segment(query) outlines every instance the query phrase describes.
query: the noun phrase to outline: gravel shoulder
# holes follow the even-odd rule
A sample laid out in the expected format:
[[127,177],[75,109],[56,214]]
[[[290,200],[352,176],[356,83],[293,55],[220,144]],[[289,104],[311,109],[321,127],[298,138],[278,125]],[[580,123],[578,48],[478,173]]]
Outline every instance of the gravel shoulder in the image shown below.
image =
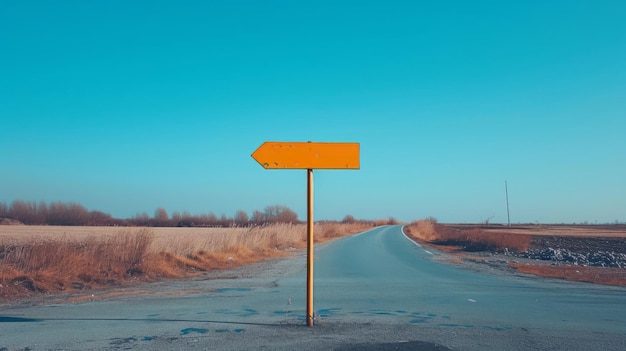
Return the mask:
[[512,274],[530,275],[574,281],[617,286],[626,286],[626,228],[622,226],[533,226],[508,229],[499,228],[486,230],[492,232],[506,233],[510,235],[532,235],[532,244],[528,250],[521,252],[502,250],[488,250],[472,252],[465,251],[459,247],[421,243],[447,254],[445,259],[471,269]]

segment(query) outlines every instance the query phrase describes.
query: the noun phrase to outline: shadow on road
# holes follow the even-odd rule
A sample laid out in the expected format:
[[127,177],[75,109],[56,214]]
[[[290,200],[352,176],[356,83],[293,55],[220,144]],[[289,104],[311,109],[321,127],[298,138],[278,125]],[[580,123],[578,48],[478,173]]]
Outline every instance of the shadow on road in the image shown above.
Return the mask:
[[0,316],[0,323],[19,323],[34,322],[38,322],[43,321],[40,319],[23,318],[17,317],[8,317]]
[[236,321],[201,320],[191,319],[158,319],[136,318],[138,319],[130,318],[40,318],[38,319],[30,318],[12,317],[0,316],[0,323],[28,323],[33,322],[56,321],[117,321],[140,322],[181,322],[204,323],[229,324],[240,325],[272,326],[284,326],[287,324],[265,323],[246,322]]

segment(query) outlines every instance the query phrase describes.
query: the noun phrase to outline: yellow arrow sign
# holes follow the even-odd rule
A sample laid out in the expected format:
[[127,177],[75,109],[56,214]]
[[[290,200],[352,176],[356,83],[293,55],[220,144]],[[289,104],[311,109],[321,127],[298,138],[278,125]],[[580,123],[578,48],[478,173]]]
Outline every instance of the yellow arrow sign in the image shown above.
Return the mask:
[[360,169],[360,143],[333,143],[311,142],[264,142],[251,156],[266,169],[307,169],[307,313],[306,317],[308,326],[313,326],[314,322],[313,295],[314,234],[313,229],[313,169]]
[[251,155],[258,163],[266,169],[360,169],[360,143],[337,143],[315,142],[265,142]]

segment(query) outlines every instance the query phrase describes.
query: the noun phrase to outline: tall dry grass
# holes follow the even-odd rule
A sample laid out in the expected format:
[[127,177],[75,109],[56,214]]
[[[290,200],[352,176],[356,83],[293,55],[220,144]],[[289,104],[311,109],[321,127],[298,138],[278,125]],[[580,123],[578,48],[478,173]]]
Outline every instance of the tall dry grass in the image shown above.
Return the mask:
[[[33,227],[32,233],[21,238],[11,235],[0,235],[0,298],[9,299],[41,293],[49,293],[61,291],[93,289],[99,287],[126,284],[132,281],[142,281],[186,276],[213,269],[225,269],[284,255],[306,246],[306,226],[302,224],[280,224],[242,228],[129,228],[43,227]],[[323,241],[360,232],[372,227],[369,223],[317,223],[314,229],[316,241]],[[5,227],[0,229],[28,232],[28,227],[20,226],[19,230]],[[78,231],[86,231],[98,234],[83,234]]]
[[[170,276],[179,276],[188,272],[188,268],[199,270],[222,269],[260,261],[264,259],[283,256],[296,249],[305,248],[307,241],[306,225],[302,224],[277,223],[268,225],[243,228],[235,228],[221,229],[219,234],[208,232],[202,236],[192,232],[170,235],[165,233],[157,236],[151,247],[151,254],[144,266],[149,267],[146,274],[152,274]],[[371,224],[365,223],[344,223],[329,222],[325,223],[316,223],[314,227],[314,240],[319,242],[357,233],[371,228]]]
[[485,231],[478,227],[462,227],[443,225],[439,223],[433,218],[413,222],[405,227],[406,234],[415,239],[437,245],[452,246],[460,247],[464,251],[510,250],[519,252],[528,250],[532,243],[532,238],[530,235],[499,232]]
[[153,237],[152,232],[148,229],[139,229],[134,231],[123,230],[117,235],[99,238],[89,237],[82,241],[76,241],[64,236],[54,239],[48,238],[30,243],[0,243],[0,295],[11,294],[23,290],[33,292],[39,292],[60,291],[70,289],[81,289],[91,285],[116,284],[120,281],[142,273],[142,265],[148,254],[148,249]]

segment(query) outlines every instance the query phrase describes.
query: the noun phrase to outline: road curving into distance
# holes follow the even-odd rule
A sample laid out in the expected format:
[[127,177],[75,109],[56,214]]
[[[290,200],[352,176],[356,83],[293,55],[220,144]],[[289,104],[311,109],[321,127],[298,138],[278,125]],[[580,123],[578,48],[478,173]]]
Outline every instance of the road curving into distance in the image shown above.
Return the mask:
[[232,273],[245,277],[160,283],[142,287],[144,293],[76,304],[49,304],[44,300],[40,306],[4,306],[0,312],[0,348],[41,350],[48,349],[142,349],[146,350],[199,349],[233,350],[254,349],[290,350],[297,349],[374,350],[378,349],[409,350],[590,350],[626,350],[626,289],[467,269],[441,260],[444,255],[419,246],[404,236],[400,226],[386,226],[317,247],[315,265],[315,295],[316,325],[311,328],[305,326],[305,259],[300,257],[242,269]]

